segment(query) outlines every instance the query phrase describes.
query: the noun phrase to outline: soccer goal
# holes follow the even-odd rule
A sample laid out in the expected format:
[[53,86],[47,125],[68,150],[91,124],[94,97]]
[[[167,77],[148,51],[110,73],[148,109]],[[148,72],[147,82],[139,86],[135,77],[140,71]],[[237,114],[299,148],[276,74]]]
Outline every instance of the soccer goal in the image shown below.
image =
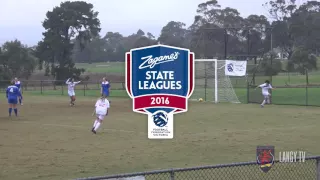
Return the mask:
[[206,101],[209,101],[217,103],[224,102],[237,103],[241,103],[233,87],[233,83],[242,83],[245,89],[246,79],[245,77],[231,77],[225,74],[226,60],[208,59],[195,59],[195,88],[193,94],[190,99],[193,100],[197,100],[202,99]]

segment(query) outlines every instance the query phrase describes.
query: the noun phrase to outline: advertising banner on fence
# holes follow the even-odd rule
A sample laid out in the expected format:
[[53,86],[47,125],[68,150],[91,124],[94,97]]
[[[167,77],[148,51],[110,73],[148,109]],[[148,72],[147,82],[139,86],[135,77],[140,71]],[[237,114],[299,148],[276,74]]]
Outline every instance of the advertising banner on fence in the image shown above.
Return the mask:
[[192,94],[194,87],[194,54],[187,49],[163,45],[155,45],[146,47],[134,49],[127,53],[126,54],[126,86],[127,92],[133,101],[133,111],[139,113],[147,114],[148,120],[148,139],[173,139],[173,115],[178,113],[187,112],[188,106],[188,99]]
[[230,60],[226,60],[225,67],[225,75],[228,76],[244,76],[246,75],[247,61],[240,61]]

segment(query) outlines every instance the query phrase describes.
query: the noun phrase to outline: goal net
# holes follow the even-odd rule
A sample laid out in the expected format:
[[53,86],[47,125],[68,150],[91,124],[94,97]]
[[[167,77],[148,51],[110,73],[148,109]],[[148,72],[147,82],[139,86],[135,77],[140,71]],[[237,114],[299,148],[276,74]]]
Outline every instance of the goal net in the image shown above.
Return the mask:
[[233,87],[233,83],[239,81],[245,88],[245,77],[231,77],[225,75],[225,66],[226,60],[206,59],[195,59],[195,87],[191,100],[199,100],[200,98],[206,101],[211,101],[216,103],[220,102],[241,103]]

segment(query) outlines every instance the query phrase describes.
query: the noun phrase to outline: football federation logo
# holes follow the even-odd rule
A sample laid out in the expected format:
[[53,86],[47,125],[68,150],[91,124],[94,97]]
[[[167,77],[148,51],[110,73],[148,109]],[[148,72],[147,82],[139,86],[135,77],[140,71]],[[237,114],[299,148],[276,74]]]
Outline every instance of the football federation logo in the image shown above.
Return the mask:
[[275,151],[274,146],[258,146],[256,152],[256,156],[257,162],[260,167],[261,170],[266,173],[267,172],[269,171],[274,163],[275,158],[274,157],[274,153]]
[[163,45],[156,45],[130,50],[126,55],[126,86],[127,92],[133,101],[133,111],[139,113],[148,114],[148,135],[149,139],[173,139],[173,114],[186,112],[188,107],[188,99],[192,94],[194,87],[194,54],[187,49],[185,49]]
[[231,63],[229,64],[227,64],[227,68],[229,72],[233,72],[233,64]]
[[161,127],[165,127],[163,126],[167,125],[168,121],[168,117],[166,113],[167,112],[156,112],[158,113],[154,113],[153,117],[153,121],[156,126]]

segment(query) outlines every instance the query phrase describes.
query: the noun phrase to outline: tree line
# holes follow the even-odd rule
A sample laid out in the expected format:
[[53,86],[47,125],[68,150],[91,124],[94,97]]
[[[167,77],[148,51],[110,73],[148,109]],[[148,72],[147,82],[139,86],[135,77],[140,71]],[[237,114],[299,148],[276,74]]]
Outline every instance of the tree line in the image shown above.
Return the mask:
[[[125,36],[118,32],[109,32],[100,36],[100,22],[92,4],[81,1],[66,1],[46,13],[46,18],[42,24],[44,28],[43,39],[33,48],[24,46],[17,40],[5,43],[0,49],[0,77],[5,79],[14,75],[28,77],[36,67],[45,70],[46,75],[55,77],[58,81],[71,76],[78,77],[85,70],[76,68],[75,63],[79,62],[86,63],[101,62],[124,61],[124,54],[133,48],[159,44],[171,45],[190,49],[196,53],[197,58],[216,58],[223,59],[228,58],[247,59],[252,58],[261,60],[261,67],[265,74],[275,75],[282,69],[304,73],[306,69],[310,70],[317,69],[317,57],[320,52],[320,2],[310,1],[298,6],[295,0],[271,0],[264,4],[269,13],[270,17],[254,14],[244,17],[235,9],[230,7],[222,8],[217,0],[210,0],[198,5],[193,23],[188,28],[184,22],[171,21],[162,28],[158,39],[151,33],[140,29],[131,35]],[[277,60],[274,48],[278,50],[279,58],[288,58],[288,65],[284,68],[278,67],[282,64]],[[269,63],[272,58],[274,63]]]

